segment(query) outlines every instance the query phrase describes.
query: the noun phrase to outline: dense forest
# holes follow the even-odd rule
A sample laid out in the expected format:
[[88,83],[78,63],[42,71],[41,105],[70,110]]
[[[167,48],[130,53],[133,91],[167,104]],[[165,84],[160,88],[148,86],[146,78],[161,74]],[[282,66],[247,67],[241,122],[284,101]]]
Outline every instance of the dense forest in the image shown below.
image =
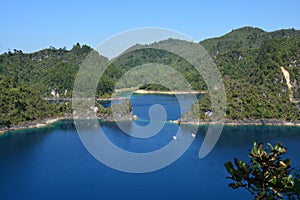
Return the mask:
[[28,121],[47,118],[60,115],[64,111],[64,107],[61,105],[56,105],[50,104],[46,101],[42,100],[40,93],[36,91],[24,84],[21,85],[17,84],[17,81],[0,76],[0,126],[9,126],[15,124],[21,125]]
[[[245,27],[233,31],[219,38],[215,38],[202,41],[200,44],[204,46],[213,58],[222,73],[225,85],[228,105],[226,111],[227,119],[278,119],[290,121],[300,120],[299,100],[300,88],[300,31],[292,29],[275,31],[276,32],[266,32],[257,28]],[[198,102],[202,111],[200,114],[203,119],[204,116],[204,110],[211,110],[208,95]],[[289,72],[291,88],[288,88],[286,80],[280,67],[282,67]]]
[[[290,121],[300,120],[299,104],[300,94],[300,31],[292,29],[280,30],[272,32],[266,32],[258,28],[243,27],[218,38],[207,39],[198,43],[204,47],[211,56],[221,73],[227,94],[227,106],[226,111],[228,119],[278,119]],[[24,53],[20,50],[9,51],[0,55],[0,71],[1,97],[0,126],[20,123],[36,119],[60,115],[64,112],[71,112],[70,107],[62,104],[52,105],[41,98],[71,98],[75,78],[82,62],[93,49],[86,45],[77,44],[69,50],[65,48],[56,49],[52,47],[32,53]],[[108,96],[113,92],[116,82],[128,71],[134,67],[150,63],[158,63],[170,66],[184,76],[195,90],[206,90],[207,88],[203,79],[190,63],[172,53],[152,48],[156,44],[149,44],[146,48],[138,49],[126,54],[111,62],[98,83],[96,97]],[[209,95],[207,94],[198,101],[201,109],[199,114],[200,118],[207,118],[204,113],[209,110],[213,112],[210,107]],[[154,90],[166,90],[167,88],[158,84],[145,84],[141,82],[140,88]],[[176,89],[181,90],[181,85],[170,79],[170,84]],[[127,80],[126,87],[133,86],[136,80]],[[283,70],[289,74],[290,82],[289,87]],[[175,41],[170,39],[159,43],[170,43]]]

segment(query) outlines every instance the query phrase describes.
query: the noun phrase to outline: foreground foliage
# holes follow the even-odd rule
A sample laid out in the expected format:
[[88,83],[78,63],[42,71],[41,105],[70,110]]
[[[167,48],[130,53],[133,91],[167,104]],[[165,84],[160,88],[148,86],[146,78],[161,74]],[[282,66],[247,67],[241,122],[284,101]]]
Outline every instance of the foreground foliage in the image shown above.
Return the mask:
[[233,189],[244,188],[250,192],[254,197],[254,199],[270,200],[273,199],[299,199],[300,191],[300,177],[296,172],[291,166],[291,162],[289,158],[282,160],[282,155],[286,153],[286,148],[283,147],[281,143],[277,143],[276,145],[268,144],[268,148],[263,148],[263,143],[254,143],[251,151],[249,154],[250,160],[249,164],[234,157],[234,163],[230,162],[225,163],[226,170],[231,175],[227,178],[234,181],[228,185]]

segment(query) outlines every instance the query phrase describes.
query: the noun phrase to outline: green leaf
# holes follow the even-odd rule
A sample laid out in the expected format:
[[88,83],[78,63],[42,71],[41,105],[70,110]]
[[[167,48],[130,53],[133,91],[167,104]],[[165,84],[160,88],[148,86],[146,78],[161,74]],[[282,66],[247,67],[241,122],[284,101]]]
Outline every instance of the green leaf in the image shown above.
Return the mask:
[[[271,151],[265,149],[261,143],[258,145],[254,142],[250,157],[251,157],[249,165],[242,161],[240,161],[236,158],[234,158],[234,163],[230,162],[225,164],[226,169],[231,173],[232,177],[229,177],[234,181],[229,185],[234,189],[241,188],[246,188],[250,193],[256,196],[256,199],[296,199],[297,194],[300,194],[300,179],[299,174],[297,174],[291,166],[291,160],[287,158],[283,160],[281,157],[283,150],[285,150],[281,143],[277,143],[275,146],[268,144],[268,148],[275,148]],[[234,164],[238,167],[234,169]],[[268,155],[267,151],[271,152]]]
[[268,181],[271,182],[269,183],[276,184],[277,180],[276,181],[276,177],[274,177]]
[[254,154],[258,154],[258,150],[256,142],[254,142],[253,145],[252,152],[253,150]]
[[229,183],[231,184],[227,185],[233,189],[238,189],[238,186],[236,184],[232,183]]
[[234,167],[232,163],[233,162],[228,162],[224,164],[227,171],[227,172],[233,176],[235,171],[234,168]]
[[268,143],[266,144],[269,146],[270,150],[273,150],[274,148],[272,144]]

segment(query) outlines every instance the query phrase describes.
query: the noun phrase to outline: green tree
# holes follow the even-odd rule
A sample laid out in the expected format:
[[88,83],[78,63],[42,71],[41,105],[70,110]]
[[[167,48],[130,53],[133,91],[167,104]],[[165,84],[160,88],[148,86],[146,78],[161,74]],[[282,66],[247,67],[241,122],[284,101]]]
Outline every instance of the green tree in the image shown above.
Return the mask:
[[283,160],[281,156],[286,153],[286,148],[284,148],[280,142],[275,145],[268,144],[268,148],[263,148],[263,144],[261,143],[258,144],[254,142],[253,147],[249,155],[250,159],[250,163],[245,163],[245,162],[234,157],[234,164],[230,162],[225,163],[226,170],[231,175],[227,178],[232,180],[233,182],[229,184],[229,187],[233,188],[233,189],[244,188],[250,192],[254,197],[254,199],[270,200],[273,199],[299,199],[300,189],[300,180],[299,176],[296,172],[291,166],[291,162],[288,158]]

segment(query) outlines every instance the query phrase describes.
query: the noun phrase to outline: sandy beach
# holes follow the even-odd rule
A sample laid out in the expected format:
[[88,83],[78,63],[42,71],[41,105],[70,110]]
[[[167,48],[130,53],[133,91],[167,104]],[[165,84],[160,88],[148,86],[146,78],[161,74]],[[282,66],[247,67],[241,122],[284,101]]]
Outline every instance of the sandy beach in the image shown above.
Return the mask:
[[134,91],[134,93],[139,94],[158,94],[171,95],[192,94],[204,94],[208,92],[206,91],[160,91],[144,90],[138,90]]

